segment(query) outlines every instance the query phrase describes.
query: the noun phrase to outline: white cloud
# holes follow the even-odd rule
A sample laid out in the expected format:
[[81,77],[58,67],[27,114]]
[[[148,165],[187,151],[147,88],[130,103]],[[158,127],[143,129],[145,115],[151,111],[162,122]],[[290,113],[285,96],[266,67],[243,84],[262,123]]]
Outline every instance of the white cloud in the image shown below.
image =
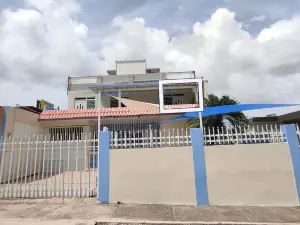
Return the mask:
[[[29,7],[15,11],[3,10],[1,14],[0,35],[0,68],[3,72],[0,76],[0,102],[6,104],[24,103],[29,104],[37,97],[50,98],[49,101],[66,105],[66,98],[65,84],[68,76],[98,74],[113,66],[114,60],[146,58],[149,66],[160,66],[163,71],[174,71],[195,70],[198,76],[202,76],[209,81],[208,91],[218,94],[228,94],[233,96],[237,99],[249,103],[274,103],[299,102],[300,87],[300,20],[297,16],[289,20],[282,20],[261,31],[258,36],[254,37],[242,28],[241,24],[235,20],[235,14],[225,9],[218,9],[207,21],[194,23],[193,32],[184,34],[170,40],[169,34],[164,30],[147,26],[147,22],[143,18],[129,19],[119,16],[112,21],[114,31],[106,36],[101,42],[98,53],[92,52],[87,48],[88,34],[88,26],[73,18],[73,14],[80,12],[80,6],[72,1],[49,1],[27,0]],[[13,96],[6,96],[6,90],[17,90]],[[99,55],[104,57],[105,61],[99,60]],[[29,88],[22,91],[21,86]]]
[[253,22],[257,22],[255,21],[261,22],[266,20],[267,18],[267,16],[265,15],[260,15],[258,16],[253,17],[248,21]]
[[[26,0],[26,8],[13,11],[6,9],[1,11],[0,18],[0,68],[2,72],[0,74],[0,101],[2,105],[27,104],[34,104],[38,95],[50,97],[49,101],[62,104],[61,98],[66,100],[66,91],[59,93],[58,91],[54,92],[55,89],[59,90],[63,87],[65,89],[68,76],[86,75],[92,75],[100,72],[101,62],[98,58],[98,53],[91,52],[86,46],[86,42],[88,31],[88,27],[84,24],[71,18],[73,14],[80,12],[80,7],[76,2],[67,0],[61,1],[49,0],[45,1],[35,0]],[[30,87],[30,89],[23,90],[23,87]],[[52,92],[54,95],[48,95],[47,92]],[[10,91],[10,95],[4,94]],[[44,89],[44,93],[39,92]],[[19,88],[14,87],[18,85]]]
[[27,4],[32,8],[20,9],[16,11],[3,10],[1,14],[2,23],[0,29],[0,56],[3,66],[7,69],[10,81],[18,83],[29,82],[47,82],[54,85],[61,84],[66,80],[66,76],[96,73],[99,69],[99,62],[96,55],[88,50],[84,42],[87,36],[88,28],[83,24],[77,21],[72,20],[72,13],[77,12],[79,7],[75,3],[66,1],[48,1],[48,4],[41,4],[46,1],[27,0]]
[[293,35],[300,31],[296,17],[284,22],[285,28],[280,34],[281,21],[264,30],[256,37],[251,36],[247,31],[243,30],[241,24],[234,19],[234,14],[226,9],[218,9],[210,19],[202,23],[198,22],[194,24],[193,33],[184,35],[168,41],[169,37],[166,32],[139,24],[132,20],[125,20],[117,26],[121,29],[107,37],[102,53],[106,59],[113,59],[121,55],[125,58],[130,58],[134,56],[139,56],[147,58],[153,66],[158,65],[167,70],[196,70],[197,74],[209,80],[209,89],[213,92],[223,94],[228,93],[245,102],[298,102],[297,95],[297,87],[300,83],[298,76],[300,63],[299,59],[300,51],[294,46],[299,46],[300,42],[299,35]]

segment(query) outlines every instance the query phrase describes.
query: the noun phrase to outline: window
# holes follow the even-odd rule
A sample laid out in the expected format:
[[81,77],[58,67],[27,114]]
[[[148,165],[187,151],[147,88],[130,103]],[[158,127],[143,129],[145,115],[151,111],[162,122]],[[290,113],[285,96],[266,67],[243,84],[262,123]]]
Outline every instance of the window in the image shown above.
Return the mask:
[[178,105],[183,104],[184,96],[184,94],[167,94],[169,95],[164,95],[164,105]]
[[[113,108],[119,107],[118,102],[118,100],[114,98],[111,97],[110,100],[110,107]],[[121,104],[121,107],[125,107],[127,106],[122,103]],[[124,98],[128,99],[128,97],[121,97]]]
[[95,98],[88,98],[87,101],[87,109],[95,108]]
[[172,105],[173,100],[173,96],[171,95],[165,95],[164,98],[164,105]]
[[90,97],[86,98],[75,98],[75,109],[88,109],[95,108],[95,97]]
[[49,128],[50,140],[53,141],[58,141],[75,140],[82,140],[83,128],[82,126],[79,127],[63,127]]

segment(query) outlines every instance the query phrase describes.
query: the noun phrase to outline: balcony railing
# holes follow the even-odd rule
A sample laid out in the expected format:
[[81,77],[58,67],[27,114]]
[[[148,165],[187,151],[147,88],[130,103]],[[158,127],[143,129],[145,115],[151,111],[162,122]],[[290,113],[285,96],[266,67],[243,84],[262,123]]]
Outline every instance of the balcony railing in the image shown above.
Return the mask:
[[108,76],[110,75],[102,76],[96,76],[74,77],[70,77],[68,81],[68,91],[84,90],[88,90],[91,85],[99,84],[106,85],[116,85],[121,86],[119,85],[125,84],[147,82],[156,82],[160,80],[185,79],[192,79],[196,77],[194,71],[188,71],[186,72],[174,72],[160,73],[138,74],[120,75]]

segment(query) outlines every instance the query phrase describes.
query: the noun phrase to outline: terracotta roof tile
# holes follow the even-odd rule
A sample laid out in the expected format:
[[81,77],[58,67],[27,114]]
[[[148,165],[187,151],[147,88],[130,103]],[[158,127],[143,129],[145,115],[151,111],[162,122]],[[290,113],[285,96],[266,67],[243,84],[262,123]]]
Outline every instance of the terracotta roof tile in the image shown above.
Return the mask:
[[[40,115],[40,120],[46,120],[67,119],[92,118],[97,118],[98,116],[98,111],[99,109],[95,108],[97,109],[78,109],[56,110],[49,110],[43,111]],[[159,109],[155,110],[131,110],[128,108],[124,107],[120,108],[104,108],[100,109],[100,112],[101,117],[116,117],[118,116],[123,117],[130,116],[151,115],[158,115],[160,114]],[[193,104],[190,104],[186,105],[178,105],[166,106],[169,108],[190,108],[195,107],[197,106]]]

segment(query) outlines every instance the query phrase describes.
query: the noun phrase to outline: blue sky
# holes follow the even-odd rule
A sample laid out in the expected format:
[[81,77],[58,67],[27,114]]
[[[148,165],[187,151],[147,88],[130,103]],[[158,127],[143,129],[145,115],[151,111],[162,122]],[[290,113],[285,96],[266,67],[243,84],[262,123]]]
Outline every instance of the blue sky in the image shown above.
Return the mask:
[[[300,103],[298,97],[300,93],[300,0],[294,0],[184,0],[113,0],[107,1],[89,0],[0,0],[0,101],[0,105],[34,104],[37,98],[44,98],[64,108],[67,102],[66,89],[67,76],[76,76],[104,74],[106,70],[113,67],[114,60],[146,58],[149,66],[160,67],[165,71],[195,70],[200,75],[209,80],[209,91],[218,94],[228,94],[245,103]],[[3,94],[8,90],[14,90],[14,94],[9,96]]]

